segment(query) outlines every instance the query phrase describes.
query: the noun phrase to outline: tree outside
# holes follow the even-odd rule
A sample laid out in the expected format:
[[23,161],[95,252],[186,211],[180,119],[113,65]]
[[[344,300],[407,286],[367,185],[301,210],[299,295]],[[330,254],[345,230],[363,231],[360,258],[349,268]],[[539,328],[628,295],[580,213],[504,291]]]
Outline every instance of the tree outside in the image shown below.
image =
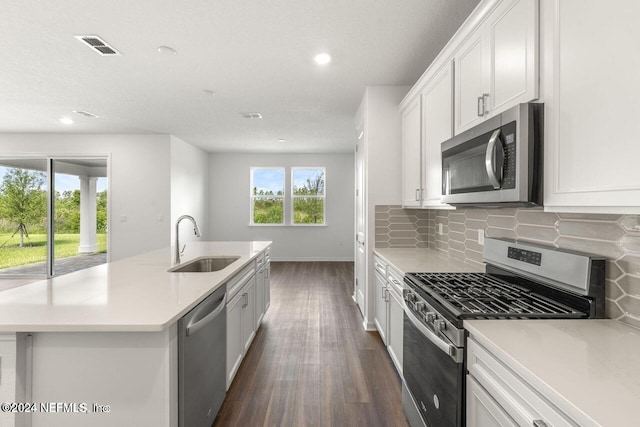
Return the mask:
[[[47,228],[47,206],[46,175],[42,172],[16,168],[11,168],[6,170],[0,186],[0,248],[2,255],[0,259],[0,270],[12,267],[46,261]],[[55,259],[77,255],[80,238],[80,189],[56,192],[54,203]],[[97,193],[97,242],[100,252],[106,252],[107,212],[107,190]]]
[[20,234],[19,246],[24,248],[24,239],[29,236],[29,227],[42,227],[46,219],[46,191],[43,187],[46,177],[44,173],[36,171],[32,172],[24,169],[12,168],[5,175],[0,186],[0,217],[5,220],[10,232]]

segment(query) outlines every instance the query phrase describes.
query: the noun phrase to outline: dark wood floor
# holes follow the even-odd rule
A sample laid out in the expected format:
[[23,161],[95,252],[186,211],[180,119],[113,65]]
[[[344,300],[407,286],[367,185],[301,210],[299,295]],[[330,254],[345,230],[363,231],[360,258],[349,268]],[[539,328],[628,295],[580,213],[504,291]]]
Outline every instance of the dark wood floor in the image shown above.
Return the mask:
[[229,426],[408,426],[400,404],[400,381],[378,333],[364,331],[361,316],[351,296],[353,289],[353,264],[332,262],[273,263],[271,278],[271,306],[257,335],[238,372],[215,422],[214,427]]

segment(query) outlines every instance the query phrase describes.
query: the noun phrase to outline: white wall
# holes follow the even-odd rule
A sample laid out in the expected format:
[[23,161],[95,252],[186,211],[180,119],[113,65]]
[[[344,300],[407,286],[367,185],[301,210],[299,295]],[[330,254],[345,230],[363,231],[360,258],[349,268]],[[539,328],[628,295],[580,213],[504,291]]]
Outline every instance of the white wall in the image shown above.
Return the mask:
[[66,134],[0,134],[0,155],[5,156],[21,155],[66,156],[100,155],[109,157],[109,197],[110,211],[109,236],[110,241],[109,256],[112,261],[167,246],[170,239],[171,202],[170,197],[170,137],[166,135],[120,135]]
[[[175,233],[175,221],[182,215],[187,214],[193,216],[196,221],[201,234],[200,240],[207,240],[208,220],[207,210],[208,206],[207,200],[208,196],[208,153],[171,135],[170,161],[171,165],[171,240],[170,244],[174,245]],[[183,221],[180,226],[180,243],[195,240],[196,238],[193,232],[193,227],[189,221]]]
[[[352,261],[354,252],[354,154],[246,154],[214,153],[209,155],[209,237],[213,240],[272,240],[273,244],[271,252],[273,260],[308,261]],[[300,166],[325,167],[327,196],[326,205],[326,226],[249,226],[250,218],[250,167],[277,167],[287,167]]]

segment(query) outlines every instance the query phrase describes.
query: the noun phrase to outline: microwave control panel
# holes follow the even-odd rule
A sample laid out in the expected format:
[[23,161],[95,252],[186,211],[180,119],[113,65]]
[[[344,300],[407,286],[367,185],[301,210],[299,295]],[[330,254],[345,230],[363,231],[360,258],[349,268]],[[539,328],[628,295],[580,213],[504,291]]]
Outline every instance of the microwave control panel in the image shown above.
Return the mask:
[[516,121],[507,124],[501,127],[501,130],[504,153],[504,166],[502,183],[501,188],[504,189],[512,189],[516,187]]

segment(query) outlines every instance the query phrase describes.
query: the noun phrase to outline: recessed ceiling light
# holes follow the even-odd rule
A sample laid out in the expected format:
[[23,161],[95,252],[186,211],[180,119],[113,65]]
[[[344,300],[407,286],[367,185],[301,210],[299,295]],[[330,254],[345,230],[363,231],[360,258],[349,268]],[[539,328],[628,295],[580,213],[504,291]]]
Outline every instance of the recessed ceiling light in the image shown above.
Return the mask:
[[282,143],[286,142],[286,139],[281,139],[283,138],[279,139],[278,138],[277,142]]
[[168,46],[159,46],[157,49],[159,53],[165,54],[174,55],[178,52],[172,48]]
[[314,58],[314,61],[319,65],[325,65],[331,62],[331,56],[327,53],[319,53],[321,54],[317,54]]
[[261,119],[263,118],[260,112],[246,112],[244,113],[240,113],[244,118],[249,119]]
[[215,96],[215,92],[211,90],[206,89],[202,91],[205,94],[211,96]]
[[74,123],[72,119],[68,117],[63,117],[59,119],[60,122],[65,125],[70,125]]

